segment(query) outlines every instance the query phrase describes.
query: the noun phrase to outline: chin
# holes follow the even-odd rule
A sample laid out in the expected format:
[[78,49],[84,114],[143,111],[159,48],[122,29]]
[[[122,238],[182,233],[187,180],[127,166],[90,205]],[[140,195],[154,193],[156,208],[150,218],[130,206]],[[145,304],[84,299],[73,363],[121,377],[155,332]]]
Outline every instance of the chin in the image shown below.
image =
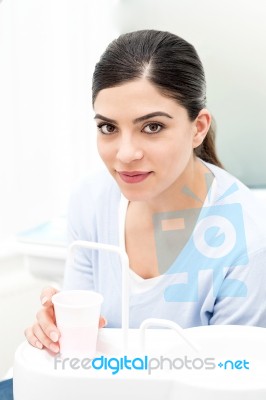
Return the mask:
[[139,191],[135,190],[136,191],[123,190],[120,186],[121,191],[126,199],[129,201],[147,201],[152,199],[153,197],[151,194],[143,191]]

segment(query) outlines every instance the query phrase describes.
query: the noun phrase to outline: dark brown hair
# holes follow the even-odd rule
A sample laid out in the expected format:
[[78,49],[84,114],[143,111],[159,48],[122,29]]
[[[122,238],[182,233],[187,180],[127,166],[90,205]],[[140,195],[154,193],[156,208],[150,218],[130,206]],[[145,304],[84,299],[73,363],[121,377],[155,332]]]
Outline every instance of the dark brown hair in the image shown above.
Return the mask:
[[[204,70],[200,59],[194,47],[188,42],[174,34],[165,31],[149,30],[141,30],[121,35],[107,46],[107,48],[96,65],[93,76],[92,91],[92,101],[93,105],[99,91],[103,89],[117,86],[130,81],[144,77],[153,84],[160,90],[161,94],[174,99],[182,106],[186,108],[189,117],[192,122],[197,116],[199,112],[206,106],[206,86]],[[217,156],[215,146],[215,130],[212,124],[203,142],[199,147],[195,149],[195,154],[203,160],[221,167],[223,167]]]

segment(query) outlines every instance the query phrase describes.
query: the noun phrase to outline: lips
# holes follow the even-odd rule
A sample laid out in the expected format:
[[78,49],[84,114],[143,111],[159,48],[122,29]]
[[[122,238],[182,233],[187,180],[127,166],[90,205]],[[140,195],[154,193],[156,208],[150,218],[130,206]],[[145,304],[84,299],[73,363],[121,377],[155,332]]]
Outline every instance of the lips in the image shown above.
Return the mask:
[[117,171],[119,175],[119,176],[124,182],[129,183],[138,183],[143,181],[153,172],[149,171],[150,172],[142,171]]

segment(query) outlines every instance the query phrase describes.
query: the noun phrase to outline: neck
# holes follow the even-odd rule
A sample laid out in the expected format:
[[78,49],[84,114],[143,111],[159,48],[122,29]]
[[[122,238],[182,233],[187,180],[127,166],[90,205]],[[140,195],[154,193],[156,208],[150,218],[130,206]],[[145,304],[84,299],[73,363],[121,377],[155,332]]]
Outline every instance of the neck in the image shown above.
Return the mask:
[[[186,170],[172,186],[155,198],[144,201],[133,201],[134,205],[141,210],[141,212],[151,216],[155,213],[175,211],[184,209],[197,208],[201,208],[204,202],[208,192],[209,186],[208,182],[212,181],[213,176],[209,170],[199,159],[196,159],[187,166]],[[211,179],[207,179],[207,175],[211,175]]]

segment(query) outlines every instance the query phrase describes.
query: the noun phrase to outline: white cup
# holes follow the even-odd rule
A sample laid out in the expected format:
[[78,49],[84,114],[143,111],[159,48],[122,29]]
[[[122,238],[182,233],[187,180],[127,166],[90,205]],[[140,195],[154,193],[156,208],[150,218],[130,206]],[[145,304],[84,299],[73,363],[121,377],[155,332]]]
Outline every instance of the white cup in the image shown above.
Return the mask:
[[60,352],[62,357],[94,358],[96,351],[98,329],[101,305],[103,301],[103,296],[96,292],[84,290],[70,290],[68,291],[62,291],[52,296],[52,301],[54,305],[56,323],[61,335],[59,340],[60,348]]

